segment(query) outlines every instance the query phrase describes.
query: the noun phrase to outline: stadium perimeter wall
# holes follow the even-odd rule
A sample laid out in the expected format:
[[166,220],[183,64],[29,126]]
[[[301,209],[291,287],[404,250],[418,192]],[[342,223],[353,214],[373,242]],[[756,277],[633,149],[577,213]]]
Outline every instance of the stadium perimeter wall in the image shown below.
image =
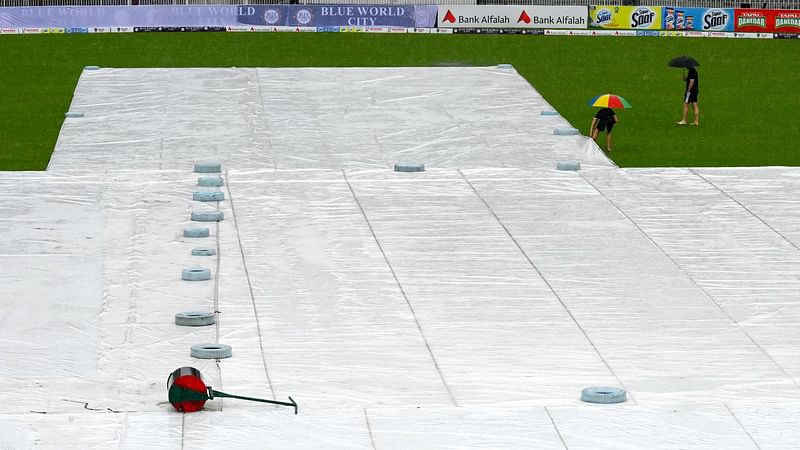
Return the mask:
[[339,5],[277,5],[85,6],[27,7],[0,8],[0,34],[78,33],[176,31],[300,31],[323,32],[403,32],[556,34],[718,37],[796,38],[800,35],[800,10],[782,9],[724,8],[685,8],[674,6],[576,6],[472,5]]

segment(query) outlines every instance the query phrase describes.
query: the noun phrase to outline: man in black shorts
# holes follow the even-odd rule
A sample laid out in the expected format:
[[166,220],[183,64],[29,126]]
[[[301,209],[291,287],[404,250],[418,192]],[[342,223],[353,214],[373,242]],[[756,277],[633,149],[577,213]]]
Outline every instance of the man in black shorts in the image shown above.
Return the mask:
[[691,125],[699,126],[699,109],[698,104],[699,82],[697,70],[693,67],[689,67],[687,75],[685,76],[686,86],[683,102],[683,116],[681,121],[677,122],[678,125],[686,125],[688,116],[689,104],[693,104],[694,120]]
[[618,122],[618,119],[612,108],[602,108],[594,115],[590,128],[590,136],[596,141],[600,131],[606,131],[607,151],[612,152],[612,131],[614,124]]

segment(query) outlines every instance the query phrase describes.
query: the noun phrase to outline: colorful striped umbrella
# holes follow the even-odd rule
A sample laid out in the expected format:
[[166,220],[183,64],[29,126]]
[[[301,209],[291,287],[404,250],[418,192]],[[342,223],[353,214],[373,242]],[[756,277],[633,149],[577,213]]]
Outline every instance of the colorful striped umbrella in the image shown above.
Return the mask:
[[595,107],[612,108],[623,108],[625,109],[632,108],[631,104],[625,99],[623,97],[613,94],[602,94],[595,97],[589,101],[589,106]]

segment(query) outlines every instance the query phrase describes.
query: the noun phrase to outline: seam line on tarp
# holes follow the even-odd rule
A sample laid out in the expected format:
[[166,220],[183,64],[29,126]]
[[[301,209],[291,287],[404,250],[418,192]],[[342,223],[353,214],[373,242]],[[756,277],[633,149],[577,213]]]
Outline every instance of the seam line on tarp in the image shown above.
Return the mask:
[[[258,107],[261,113],[265,109],[264,101],[259,71],[259,68],[254,68],[256,79],[256,85],[258,93],[259,102]],[[272,159],[273,170],[277,170],[277,161],[272,150],[272,142],[267,132],[267,140],[266,144],[269,151],[270,158]],[[256,134],[256,130],[255,123],[261,123],[256,120],[260,115],[257,111],[254,115],[254,119],[251,123],[251,132],[254,142],[256,142],[255,136]],[[270,121],[264,120],[263,123],[268,125]]]
[[[502,228],[529,264],[543,281],[570,318],[580,331],[611,374],[624,389],[624,384],[601,353],[586,331],[581,325],[551,284],[535,264],[510,231],[492,208],[460,169],[457,170],[460,175]],[[630,394],[628,394],[629,400],[634,400]]]
[[550,420],[552,425],[560,440],[565,449],[568,450],[568,447],[562,435],[557,427],[553,418],[548,408],[544,406],[544,409]]
[[342,174],[347,185],[359,210],[367,225],[373,238],[379,249],[404,299],[411,313],[419,333],[423,340],[430,356],[449,397],[455,406],[459,406],[446,381],[422,328],[415,311],[399,279],[370,222],[346,174],[345,170],[342,170]]
[[363,409],[367,428],[368,429],[371,446],[373,450],[376,450],[377,448],[374,441],[373,434],[372,432],[370,423],[366,408]]
[[726,403],[723,403],[723,405],[730,414],[741,428],[747,435],[748,437],[755,446],[756,448],[760,450],[761,448],[750,433],[735,414],[729,407]]
[[800,251],[800,247],[796,245],[784,235],[760,217],[754,213],[747,207],[711,181],[695,171],[694,169],[689,169],[689,171],[713,187],[744,210],[749,214],[758,220],[776,234],[798,251]]
[[244,247],[242,245],[237,216],[235,210],[233,197],[231,192],[229,174],[227,168],[225,171],[225,185],[228,195],[228,199],[235,228],[237,241],[240,251],[243,267],[245,274],[256,323],[260,349],[262,358],[262,362],[273,400],[276,400],[275,391],[269,373],[264,351],[263,340],[258,312],[254,295],[250,276],[244,251]]
[[776,368],[797,387],[800,387],[796,379],[790,374],[749,334],[746,329],[727,312],[700,284],[696,279],[692,276],[666,251],[644,230],[615,202],[611,199],[592,182],[579,173],[579,176],[587,183],[624,217],[682,273],[683,273],[700,292],[719,309],[722,314],[741,331],[756,348],[761,351]]
[[[215,342],[219,343],[220,334],[219,313],[219,284],[221,261],[221,256],[220,252],[221,248],[220,241],[220,223],[218,220],[216,223],[216,266],[215,275],[214,292],[213,311],[216,316],[215,321],[216,335]],[[217,209],[219,212],[219,202],[217,202]]]

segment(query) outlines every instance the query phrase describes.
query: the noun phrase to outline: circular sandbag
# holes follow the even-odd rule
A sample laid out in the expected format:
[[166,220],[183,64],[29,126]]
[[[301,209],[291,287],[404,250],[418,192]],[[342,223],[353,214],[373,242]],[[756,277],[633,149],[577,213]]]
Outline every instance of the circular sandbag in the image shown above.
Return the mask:
[[555,128],[554,131],[554,135],[559,135],[563,136],[570,135],[578,135],[580,131],[576,129],[571,127],[561,127],[559,128]]
[[623,389],[611,387],[590,387],[582,390],[581,393],[581,400],[590,403],[609,404],[625,402],[627,398],[626,395],[626,391]]
[[217,201],[224,201],[224,192],[193,192],[193,200],[198,201],[206,202]]
[[208,237],[210,233],[208,228],[204,227],[190,227],[184,229],[183,234],[184,237],[198,238],[201,237]]
[[194,163],[194,172],[199,173],[221,173],[221,164],[217,163]]
[[68,118],[80,118],[84,117],[84,113],[82,112],[69,111],[65,113],[65,117]]
[[192,249],[191,254],[191,255],[196,256],[212,256],[216,255],[216,250],[212,248],[198,247]]
[[182,312],[175,314],[175,324],[181,326],[205,326],[215,324],[215,314],[212,312],[206,312],[190,311],[188,312]]
[[580,170],[580,162],[574,161],[561,161],[557,162],[557,170],[570,171],[575,171]]
[[183,268],[181,275],[182,280],[189,281],[203,281],[211,279],[211,273],[210,269],[197,267],[191,268]]
[[425,168],[424,164],[420,163],[406,162],[399,162],[394,165],[394,171],[399,172],[424,172]]
[[542,116],[558,116],[559,114],[558,112],[551,110],[545,110],[541,111],[541,113]]
[[100,67],[95,65],[88,65],[84,67],[84,70],[96,70],[100,69]]
[[204,359],[220,359],[232,357],[232,349],[229,345],[223,344],[199,344],[191,347],[191,356],[195,358]]
[[220,187],[224,185],[223,178],[219,177],[200,177],[197,181],[197,186],[210,187]]
[[216,222],[224,220],[224,214],[220,210],[215,212],[191,212],[191,220],[201,222]]
[[511,64],[499,64],[498,63],[497,68],[502,69],[513,69],[513,65]]

